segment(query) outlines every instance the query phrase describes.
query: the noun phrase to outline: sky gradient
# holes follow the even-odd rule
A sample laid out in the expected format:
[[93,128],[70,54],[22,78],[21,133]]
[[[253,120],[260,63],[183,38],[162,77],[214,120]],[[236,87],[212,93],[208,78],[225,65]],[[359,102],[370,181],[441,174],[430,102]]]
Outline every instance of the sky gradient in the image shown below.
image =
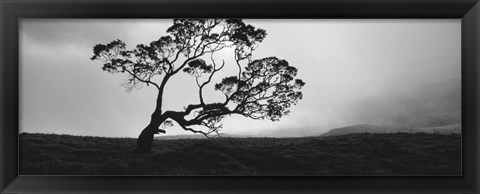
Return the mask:
[[[289,64],[298,68],[298,77],[306,82],[303,92],[304,99],[291,108],[291,113],[278,122],[252,120],[238,116],[226,117],[222,133],[245,135],[264,135],[302,136],[322,133],[332,128],[363,123],[383,125],[398,125],[398,117],[413,113],[426,114],[424,110],[437,111],[448,111],[460,109],[459,94],[448,99],[446,103],[433,103],[432,98],[439,95],[434,92],[423,93],[424,88],[438,88],[449,91],[461,88],[458,81],[461,77],[461,21],[456,19],[438,20],[244,20],[249,24],[266,30],[268,35],[253,54],[254,59],[272,56],[287,60]],[[147,44],[166,34],[166,29],[172,24],[172,20],[149,20],[23,19],[20,23],[20,132],[51,133],[116,137],[136,137],[147,124],[154,108],[156,89],[146,86],[136,91],[128,92],[121,86],[127,75],[109,73],[102,71],[100,61],[90,61],[93,45],[100,43],[104,44],[116,39],[124,41],[129,49],[138,44]],[[186,105],[197,102],[195,79],[185,74],[172,78],[166,88],[164,102],[165,109],[180,110]],[[234,68],[227,68],[213,79],[214,84],[224,76],[234,74]],[[167,135],[191,134],[177,127],[167,128]],[[214,100],[218,95],[210,84],[209,100]]]

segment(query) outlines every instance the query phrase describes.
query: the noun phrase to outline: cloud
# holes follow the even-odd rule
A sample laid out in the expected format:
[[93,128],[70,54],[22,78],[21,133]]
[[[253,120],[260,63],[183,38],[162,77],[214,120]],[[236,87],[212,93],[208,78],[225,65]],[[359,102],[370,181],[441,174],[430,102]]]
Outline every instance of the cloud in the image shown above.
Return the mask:
[[[460,78],[460,20],[244,20],[253,25],[267,30],[267,37],[254,53],[254,58],[274,56],[284,59],[300,70],[298,76],[307,83],[303,91],[304,99],[291,109],[291,114],[278,122],[252,120],[235,116],[225,120],[223,132],[231,134],[248,134],[283,129],[299,128],[304,134],[308,127],[314,130],[327,130],[331,128],[366,122],[387,122],[388,118],[417,110],[406,108],[425,104],[431,96],[413,98],[419,95],[414,92],[407,93],[413,97],[401,98],[403,91],[412,91],[422,86]],[[115,39],[122,39],[130,49],[140,43],[148,43],[162,36],[171,24],[171,20],[43,19],[23,19],[20,26],[21,48],[21,126],[23,131],[50,132],[89,135],[136,137],[147,124],[155,102],[156,90],[146,87],[128,94],[120,85],[124,79],[125,75],[114,75],[101,71],[99,62],[89,61],[94,44],[105,43]],[[188,103],[197,102],[194,80],[183,74],[169,82],[165,99],[166,108],[179,110]],[[168,134],[187,133],[177,127],[168,130]],[[214,83],[230,73],[226,67],[225,73],[214,78]],[[209,92],[211,101],[216,99],[216,92]],[[222,53],[224,57],[230,54]]]

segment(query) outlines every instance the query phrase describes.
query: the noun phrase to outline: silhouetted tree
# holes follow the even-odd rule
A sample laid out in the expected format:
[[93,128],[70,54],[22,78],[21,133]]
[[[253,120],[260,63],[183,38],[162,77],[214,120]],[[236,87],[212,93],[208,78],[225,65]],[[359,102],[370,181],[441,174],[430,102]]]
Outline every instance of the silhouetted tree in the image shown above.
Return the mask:
[[[267,36],[266,31],[244,23],[241,19],[175,19],[172,26],[167,29],[168,35],[159,38],[148,45],[140,44],[132,50],[127,50],[125,43],[120,40],[115,40],[107,44],[98,44],[94,46],[92,60],[100,60],[103,64],[102,69],[110,73],[123,73],[129,75],[125,85],[128,91],[145,85],[155,87],[158,91],[155,110],[151,116],[150,122],[143,130],[138,137],[136,151],[140,153],[150,152],[154,137],[154,134],[165,133],[165,128],[172,126],[174,121],[185,130],[202,134],[208,137],[217,135],[222,126],[221,121],[225,116],[236,114],[255,119],[268,119],[276,121],[289,112],[288,108],[302,98],[302,94],[300,90],[305,83],[299,79],[294,79],[297,73],[297,69],[289,65],[287,61],[274,57],[252,60],[252,53],[258,45]],[[169,80],[180,72],[183,72],[193,76],[198,88],[199,103],[187,105],[183,111],[162,110],[162,103],[164,89]],[[216,73],[223,69],[226,64],[224,60],[220,63],[214,59],[214,54],[222,50],[231,51],[235,60],[232,65],[238,66],[238,72],[234,75],[224,78],[212,88],[222,93],[225,98],[219,102],[210,103],[205,101],[204,92]]]

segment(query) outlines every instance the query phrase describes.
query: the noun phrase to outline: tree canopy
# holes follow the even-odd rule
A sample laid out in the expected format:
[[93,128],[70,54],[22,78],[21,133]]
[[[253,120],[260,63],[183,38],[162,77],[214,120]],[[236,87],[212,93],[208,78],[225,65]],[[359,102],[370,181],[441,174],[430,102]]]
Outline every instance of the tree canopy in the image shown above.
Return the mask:
[[[289,113],[289,108],[297,103],[302,97],[301,89],[305,84],[302,80],[295,78],[298,70],[285,60],[274,57],[269,57],[258,59],[252,59],[252,54],[267,35],[266,31],[245,23],[240,19],[175,19],[172,26],[167,29],[167,35],[153,41],[149,45],[139,44],[133,49],[127,49],[125,43],[120,40],[115,40],[107,44],[98,44],[94,46],[92,60],[98,60],[102,62],[102,70],[111,73],[122,73],[128,76],[124,85],[128,91],[143,86],[152,86],[159,90],[155,110],[152,116],[152,123],[157,123],[157,129],[161,125],[166,127],[171,126],[174,121],[184,129],[196,133],[200,133],[206,136],[217,135],[222,126],[221,121],[225,116],[236,114],[255,119],[268,119],[276,122],[283,116]],[[162,110],[163,96],[164,89],[169,80],[179,73],[185,73],[193,77],[199,90],[193,92],[198,94],[199,102],[187,105],[183,111]],[[227,65],[235,65],[238,70],[233,75],[225,77],[218,83],[211,83],[215,75]],[[204,92],[207,88],[222,93],[225,99],[217,102],[206,102]],[[233,64],[228,64],[224,61],[215,60],[214,54],[223,50],[231,51],[234,59]]]

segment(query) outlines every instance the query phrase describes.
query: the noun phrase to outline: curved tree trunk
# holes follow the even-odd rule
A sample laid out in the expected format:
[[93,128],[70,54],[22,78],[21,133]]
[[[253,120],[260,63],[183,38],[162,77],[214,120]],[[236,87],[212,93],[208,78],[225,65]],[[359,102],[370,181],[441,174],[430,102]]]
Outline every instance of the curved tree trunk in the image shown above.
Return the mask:
[[155,113],[154,113],[149,124],[145,129],[143,129],[139,136],[137,140],[137,146],[135,150],[136,153],[151,153],[151,149],[153,142],[155,133],[156,134],[161,133],[165,133],[165,131],[160,129],[159,130],[160,125],[167,119],[161,116],[157,117]]
[[159,88],[159,92],[157,97],[155,110],[151,116],[151,118],[150,122],[147,126],[140,134],[137,140],[137,146],[135,150],[136,153],[151,153],[151,148],[153,143],[154,135],[155,134],[161,133],[165,133],[165,131],[160,129],[159,128],[162,123],[167,119],[162,113],[162,101],[164,88],[167,82],[171,75],[167,75],[162,81],[162,82]]
[[153,142],[155,131],[154,133],[154,128],[149,125],[141,132],[137,140],[137,146],[135,150],[136,153],[150,153]]

